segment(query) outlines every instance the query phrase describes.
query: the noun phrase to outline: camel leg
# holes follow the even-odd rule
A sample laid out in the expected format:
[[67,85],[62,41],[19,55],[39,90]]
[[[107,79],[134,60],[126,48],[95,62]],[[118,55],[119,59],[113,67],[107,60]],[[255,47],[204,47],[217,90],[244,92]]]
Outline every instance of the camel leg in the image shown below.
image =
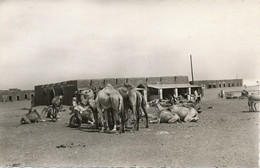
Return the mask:
[[171,116],[173,117],[169,119],[168,122],[169,123],[171,124],[172,123],[180,122],[180,117],[179,116],[175,114],[176,115]]
[[105,120],[104,127],[109,133],[110,131],[109,125],[108,114],[108,109],[104,110],[104,114]]
[[57,117],[56,119],[57,113],[56,108],[53,107],[53,114],[51,115],[52,121],[55,120],[56,122]]
[[60,109],[57,110],[57,115],[56,116],[57,120],[60,120]]
[[136,110],[136,106],[134,105],[132,105],[132,109],[133,117],[134,125],[132,129],[133,133],[136,129],[137,127],[137,121],[136,116],[137,118]]
[[45,107],[42,111],[41,114],[42,119],[44,117],[45,119],[45,116],[48,111],[49,110]]
[[144,128],[148,128],[149,127],[148,124],[149,120],[148,122],[148,116],[146,107],[141,108],[143,109],[145,115],[146,121],[146,127]]
[[79,128],[81,126],[82,122],[82,117],[80,113],[78,111],[77,116]]
[[97,129],[99,125],[98,116],[98,111],[92,107],[90,106],[91,111],[92,110],[94,116],[94,120],[95,126]]
[[113,130],[112,128],[111,132],[117,132],[117,127],[118,123],[120,123],[118,115],[118,111],[117,111],[113,109],[112,112],[113,113],[114,125]]
[[256,103],[254,102],[252,103],[253,111],[256,112],[257,111],[256,107]]
[[124,133],[125,132],[124,128],[125,124],[125,112],[123,107],[121,110],[120,116],[121,120],[121,125],[120,132]]
[[32,122],[26,117],[28,116],[24,115],[23,115],[21,119],[21,124],[28,124]]
[[142,99],[142,103],[141,106],[143,111],[145,115],[146,121],[146,127],[144,128],[148,128],[149,127],[148,124],[149,121],[148,120],[147,108],[147,104],[145,98],[144,100],[144,96]]
[[160,122],[160,118],[156,117],[152,119],[154,119],[155,120],[150,120],[151,125],[152,124],[156,124],[154,123],[159,124]]
[[248,100],[249,111],[252,112],[256,111],[255,104],[252,100]]
[[105,132],[104,123],[103,113],[101,108],[98,106],[97,105],[97,110],[99,115],[100,115],[102,127],[100,132]]
[[141,107],[137,107],[137,114],[136,112],[137,116],[136,123],[137,121],[136,128],[137,132],[139,129],[139,123],[141,110]]
[[[125,127],[128,128],[128,121],[130,117],[129,116],[128,107],[125,106],[124,109],[124,114],[125,118],[124,116]],[[122,115],[122,114],[121,113],[121,115]]]
[[198,121],[198,118],[195,110],[193,109],[191,109],[184,119],[184,122],[194,122]]

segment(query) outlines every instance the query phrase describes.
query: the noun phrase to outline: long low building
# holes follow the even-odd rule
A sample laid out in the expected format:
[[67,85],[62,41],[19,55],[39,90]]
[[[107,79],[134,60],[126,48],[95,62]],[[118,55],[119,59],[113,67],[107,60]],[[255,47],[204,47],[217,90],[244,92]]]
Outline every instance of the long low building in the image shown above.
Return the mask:
[[30,100],[33,99],[34,95],[34,90],[23,90],[15,88],[7,90],[0,90],[0,96],[1,102],[16,101],[26,100]]
[[199,81],[195,81],[195,85],[191,85],[189,81],[188,76],[164,76],[162,77],[148,77],[126,78],[116,78],[94,79],[89,79],[73,80],[56,83],[35,86],[35,90],[34,105],[50,105],[51,101],[54,97],[59,95],[63,95],[63,105],[71,105],[73,96],[76,90],[86,88],[90,88],[97,87],[95,88],[103,87],[109,83],[116,87],[125,83],[131,84],[140,90],[147,100],[151,100],[157,98],[161,99],[165,99],[173,95],[177,96],[181,95],[188,100],[193,95],[195,90],[197,90],[199,94],[203,94],[203,88],[208,88],[220,86],[219,81],[222,87],[231,87],[239,85],[242,85],[243,80],[219,80]]
[[216,88],[234,87],[244,86],[243,85],[243,79],[223,79],[221,80],[196,80],[195,79],[194,84],[199,85],[207,89]]
[[195,91],[195,89],[198,93],[203,95],[203,91],[201,86],[197,85],[185,84],[161,84],[157,83],[159,84],[148,84],[149,92],[149,98],[150,100],[155,99],[167,99],[173,96],[174,95],[177,97],[181,95],[184,98],[190,100],[193,95]]
[[[152,95],[152,89],[151,85],[164,84],[186,84],[187,88],[186,89],[188,95],[189,93],[189,88],[190,88],[188,76],[166,76],[162,77],[149,77],[127,78],[116,78],[96,79],[74,80],[50,84],[40,85],[35,86],[35,94],[34,105],[50,105],[53,98],[58,95],[63,95],[63,104],[67,105],[71,105],[73,96],[76,90],[84,88],[90,88],[97,87],[95,88],[104,87],[108,83],[109,83],[116,87],[123,84],[123,83],[127,83],[139,88],[140,92],[146,97],[146,99],[150,100],[150,89]],[[182,89],[178,87],[179,93],[182,93]],[[163,89],[166,96],[167,89]],[[173,89],[178,85],[175,85]]]

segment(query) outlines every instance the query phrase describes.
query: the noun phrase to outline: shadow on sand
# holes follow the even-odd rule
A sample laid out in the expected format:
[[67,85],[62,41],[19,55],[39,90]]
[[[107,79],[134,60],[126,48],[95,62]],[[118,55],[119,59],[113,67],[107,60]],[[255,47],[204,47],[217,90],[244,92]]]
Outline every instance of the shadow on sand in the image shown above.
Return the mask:
[[259,111],[241,111],[241,113],[259,113]]
[[[97,128],[93,125],[84,125],[78,128],[71,128],[73,129],[85,132],[96,133],[96,132],[100,132],[101,128]],[[131,127],[127,127],[126,129],[125,127],[125,132],[132,132],[132,128]],[[110,132],[106,131],[104,133],[111,134],[115,134],[118,132]]]

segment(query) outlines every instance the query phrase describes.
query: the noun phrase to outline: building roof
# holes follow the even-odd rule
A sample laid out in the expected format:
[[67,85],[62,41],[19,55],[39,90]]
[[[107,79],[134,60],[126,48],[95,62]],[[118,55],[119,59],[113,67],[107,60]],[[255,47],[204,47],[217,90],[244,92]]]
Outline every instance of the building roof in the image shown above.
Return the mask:
[[149,84],[148,87],[158,89],[165,89],[180,88],[197,88],[202,86],[197,85],[183,84]]

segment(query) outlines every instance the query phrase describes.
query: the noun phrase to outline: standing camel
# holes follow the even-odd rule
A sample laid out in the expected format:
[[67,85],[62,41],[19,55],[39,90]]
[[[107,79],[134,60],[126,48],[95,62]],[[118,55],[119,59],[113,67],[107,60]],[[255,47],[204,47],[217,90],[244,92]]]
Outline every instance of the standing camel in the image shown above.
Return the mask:
[[[120,126],[120,132],[124,132],[125,113],[124,110],[123,98],[117,90],[115,90],[111,84],[107,84],[106,87],[101,90],[97,93],[96,99],[94,99],[94,93],[91,89],[89,90],[84,91],[84,98],[93,109],[96,109],[101,119],[102,126],[101,131],[101,132],[105,132],[105,130],[110,131],[109,126],[108,128],[109,120],[108,114],[109,110],[111,110],[114,122],[114,124],[113,128],[110,132],[117,132],[117,127]],[[95,123],[97,123],[97,117],[93,116],[95,117]],[[103,117],[103,113],[104,111],[104,115]]]
[[61,95],[59,96],[57,96],[52,99],[52,103],[53,113],[53,117],[56,122],[57,118],[58,120],[60,116],[59,117],[60,108],[61,110],[63,96]]
[[143,95],[138,91],[130,85],[126,84],[123,84],[125,85],[118,88],[117,89],[123,98],[124,102],[125,110],[125,114],[129,108],[130,109],[132,110],[134,123],[133,131],[138,130],[139,130],[139,126],[140,114],[142,113],[142,109],[144,113],[146,118],[146,128],[148,128],[148,123],[147,106],[146,100],[145,100]]

